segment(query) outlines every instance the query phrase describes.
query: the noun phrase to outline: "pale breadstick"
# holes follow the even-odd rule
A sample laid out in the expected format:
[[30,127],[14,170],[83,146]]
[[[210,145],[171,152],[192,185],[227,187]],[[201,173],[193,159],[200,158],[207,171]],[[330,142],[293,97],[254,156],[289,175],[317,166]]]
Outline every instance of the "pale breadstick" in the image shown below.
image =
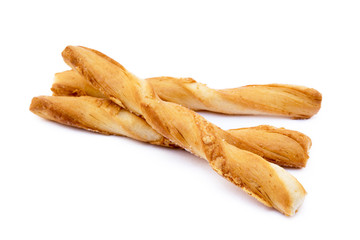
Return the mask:
[[[242,149],[250,151],[259,155],[270,161],[282,166],[300,168],[306,166],[307,159],[309,158],[308,154],[311,144],[310,138],[300,132],[267,126],[262,127],[244,128],[236,130],[231,130],[231,133],[238,138],[234,141],[234,145]],[[72,70],[59,73],[56,73],[54,83],[51,89],[55,95],[79,96],[84,95],[106,98],[106,96],[96,89],[78,73]]]
[[[171,145],[168,140],[151,128],[144,119],[137,116],[124,109],[107,99],[88,96],[73,97],[55,96],[40,96],[33,99],[29,109],[34,113],[42,117],[62,124],[84,129],[105,134],[125,136],[141,141],[159,145],[167,146]],[[308,157],[307,153],[311,144],[311,140],[304,134],[294,131],[281,128],[276,128],[269,126],[257,126],[259,127],[233,129],[228,131],[235,137],[234,141],[234,145],[242,149],[250,151],[259,155],[267,160],[275,163],[281,166],[298,168],[305,167]]]
[[151,127],[176,144],[198,156],[206,159],[214,170],[227,179],[242,188],[251,195],[266,205],[274,208],[287,215],[293,215],[297,210],[303,201],[306,193],[303,187],[293,176],[277,165],[268,162],[256,154],[240,149],[228,143],[225,139],[233,137],[230,134],[207,121],[201,116],[189,109],[176,104],[160,100],[155,93],[149,83],[136,77],[119,64],[115,64],[96,51],[82,47],[68,46],[62,53],[65,62],[89,81],[92,85],[117,104],[125,107],[134,113],[144,117]]
[[[287,116],[294,118],[309,118],[318,112],[320,108],[322,98],[320,93],[314,89],[299,86],[279,84],[257,85],[252,85],[230,89],[214,90],[190,78],[157,77],[145,79],[151,83],[156,93],[161,99],[172,102],[177,103],[194,110],[204,110],[228,114],[263,114]],[[55,95],[66,95],[81,96],[89,92],[91,96],[104,97],[102,93],[93,87],[75,71],[69,70],[55,75],[55,80],[52,89]],[[80,92],[79,88],[85,90]]]

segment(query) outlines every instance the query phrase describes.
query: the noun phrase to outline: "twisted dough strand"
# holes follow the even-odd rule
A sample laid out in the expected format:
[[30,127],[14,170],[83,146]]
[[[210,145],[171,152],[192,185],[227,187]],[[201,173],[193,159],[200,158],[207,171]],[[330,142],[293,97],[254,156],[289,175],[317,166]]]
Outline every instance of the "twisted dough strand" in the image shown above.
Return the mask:
[[216,90],[208,87],[204,84],[199,83],[190,78],[157,77],[147,79],[151,84],[160,98],[164,100],[177,103],[194,110],[204,110],[228,114],[259,114],[287,116],[298,119],[304,119],[309,118],[318,112],[320,108],[322,98],[320,93],[314,89],[308,88],[301,86],[279,84],[257,85],[250,85],[237,88]]
[[287,215],[293,215],[302,203],[306,192],[300,183],[291,175],[279,166],[270,163],[259,156],[250,152],[242,150],[228,143],[223,136],[232,135],[207,121],[202,117],[189,109],[173,103],[163,101],[159,99],[148,82],[139,79],[119,64],[114,64],[101,54],[83,47],[68,46],[62,53],[64,60],[90,82],[96,88],[113,101],[140,116],[144,117],[151,127],[176,144],[186,149],[196,155],[206,159],[214,170],[227,179],[242,188],[261,202],[278,210]]
[[[314,89],[301,86],[279,84],[257,85],[250,85],[238,88],[215,90],[190,78],[157,77],[146,79],[152,86],[158,96],[163,100],[177,103],[194,110],[203,110],[227,114],[260,114],[286,116],[298,119],[310,118],[318,112],[321,106],[322,95]],[[92,96],[101,97],[105,97],[102,93],[92,86],[73,71],[64,71],[66,72],[56,74],[54,83],[52,89],[55,95],[70,95],[78,96],[85,95],[88,91]],[[78,91],[83,88],[86,92]]]
[[151,78],[147,79],[151,84],[160,98],[167,101],[178,103],[194,110],[203,110],[228,114],[259,114],[287,116],[298,119],[310,118],[319,111],[321,103],[321,94],[314,89],[300,86],[280,84],[256,85],[252,85],[236,88],[216,90],[210,88],[203,84],[197,82],[190,78],[157,77],[159,78]]
[[140,141],[168,147],[175,147],[175,145],[158,133],[148,125],[144,119],[137,116],[122,108],[110,100],[103,98],[99,98],[87,96],[76,97],[58,96],[40,96],[33,98],[30,107],[30,111],[37,115],[46,119],[66,125],[104,134],[109,135],[127,136],[128,137]]

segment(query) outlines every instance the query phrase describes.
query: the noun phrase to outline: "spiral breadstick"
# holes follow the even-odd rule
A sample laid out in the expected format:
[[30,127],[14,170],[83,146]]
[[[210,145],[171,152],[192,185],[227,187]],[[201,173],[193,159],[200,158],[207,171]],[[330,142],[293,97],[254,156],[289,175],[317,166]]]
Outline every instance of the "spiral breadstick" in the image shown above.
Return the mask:
[[140,141],[147,142],[152,144],[165,146],[168,147],[174,147],[175,145],[158,133],[148,125],[144,119],[139,117],[120,107],[110,100],[103,98],[99,98],[87,96],[78,97],[52,96],[41,96],[33,98],[30,107],[30,111],[46,119],[66,125],[83,129],[104,134],[124,136]]
[[[106,98],[99,98],[88,96],[73,97],[71,96],[40,96],[33,99],[29,109],[34,113],[46,119],[54,121],[62,124],[84,129],[105,134],[125,136],[141,141],[164,146],[171,147],[176,146],[150,127],[145,120],[126,110]],[[228,130],[229,133],[236,137],[234,145],[242,149],[250,151],[259,155],[268,160],[281,166],[298,168],[305,167],[308,157],[308,151],[311,145],[311,139],[300,132],[268,126],[257,126],[259,127],[243,128]]]
[[306,119],[311,117],[319,111],[321,104],[321,94],[314,89],[301,86],[281,84],[255,85],[250,85],[242,87],[236,88],[216,90],[210,88],[203,84],[197,82],[191,78],[156,77],[147,79],[151,84],[160,98],[164,100],[177,103],[194,110],[203,110],[228,114],[252,114],[277,115],[291,117],[295,119]]
[[68,64],[111,100],[145,119],[151,127],[176,144],[198,156],[206,159],[214,170],[227,179],[242,188],[251,195],[266,205],[274,208],[287,215],[293,215],[297,210],[303,201],[306,193],[303,187],[293,176],[277,165],[268,162],[256,154],[240,149],[230,144],[232,135],[207,121],[201,116],[189,109],[173,103],[163,101],[159,99],[148,82],[141,80],[129,72],[119,64],[110,61],[97,51],[81,47],[68,46],[62,53],[64,60]]
[[[230,89],[214,90],[190,78],[157,77],[145,79],[151,83],[156,93],[161,99],[179,104],[194,110],[204,110],[228,114],[265,114],[286,116],[294,118],[309,118],[318,112],[320,108],[322,98],[320,93],[314,89],[299,86],[279,84],[259,85],[252,85]],[[55,95],[67,95],[80,96],[88,93],[92,96],[101,97],[105,97],[101,92],[96,89],[78,74],[74,71],[69,71],[55,74],[55,80],[52,89]]]

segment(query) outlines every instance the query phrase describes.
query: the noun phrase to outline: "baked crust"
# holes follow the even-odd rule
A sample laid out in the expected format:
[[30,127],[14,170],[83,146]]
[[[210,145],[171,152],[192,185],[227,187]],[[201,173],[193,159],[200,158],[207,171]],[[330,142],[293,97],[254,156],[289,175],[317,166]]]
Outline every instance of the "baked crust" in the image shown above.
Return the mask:
[[148,82],[140,79],[123,68],[107,59],[103,54],[81,47],[68,46],[62,53],[64,60],[68,64],[104,95],[119,105],[123,106],[135,114],[143,117],[152,128],[169,140],[194,154],[207,160],[214,170],[227,179],[242,188],[265,205],[270,206],[287,215],[293,215],[302,203],[306,193],[303,187],[293,176],[277,165],[268,162],[256,154],[235,147],[223,137],[230,134],[209,122],[201,116],[193,111],[177,104],[163,101],[157,96]]

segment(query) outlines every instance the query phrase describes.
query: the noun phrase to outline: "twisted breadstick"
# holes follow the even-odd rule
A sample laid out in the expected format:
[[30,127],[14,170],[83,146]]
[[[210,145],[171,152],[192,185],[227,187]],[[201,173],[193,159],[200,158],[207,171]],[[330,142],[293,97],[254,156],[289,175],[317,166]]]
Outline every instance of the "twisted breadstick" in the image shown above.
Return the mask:
[[159,99],[148,82],[139,79],[119,64],[111,61],[99,52],[82,47],[69,46],[62,52],[65,62],[78,72],[96,88],[113,101],[145,119],[151,127],[173,142],[196,155],[206,159],[214,170],[227,179],[242,188],[265,205],[273,207],[286,215],[293,215],[302,203],[306,192],[300,183],[291,175],[282,168],[265,160],[259,156],[250,152],[242,150],[226,142],[231,142],[232,135],[207,121],[202,117],[189,109],[173,103],[163,101]]
[[191,78],[159,77],[161,78],[151,78],[147,79],[151,84],[160,98],[164,100],[177,103],[194,110],[204,110],[228,114],[261,114],[286,116],[298,119],[303,119],[310,118],[320,110],[322,95],[314,89],[308,88],[302,86],[279,84],[257,85],[250,85],[237,88],[216,90],[210,88],[203,84],[197,82]]
[[[212,89],[190,78],[155,77],[146,79],[151,83],[156,93],[161,99],[179,104],[194,110],[204,110],[228,114],[268,114],[286,116],[294,118],[309,118],[318,112],[320,108],[322,98],[320,93],[314,89],[299,86],[279,84],[259,85],[251,85],[238,88],[217,90]],[[66,71],[55,75],[55,80],[52,89],[55,95],[71,95],[75,96],[88,95],[99,97],[105,97],[101,92],[96,89],[78,74],[74,71]]]
[[46,119],[51,120],[66,125],[104,134],[109,134],[113,135],[126,136],[136,140],[169,147],[175,147],[175,145],[158,133],[148,125],[144,119],[139,117],[120,107],[110,100],[102,98],[98,98],[87,96],[78,97],[52,96],[40,96],[33,98],[30,107],[30,111]]
[[[151,128],[144,119],[137,116],[122,108],[108,99],[85,96],[76,97],[52,96],[40,96],[33,99],[29,109],[34,113],[46,119],[54,121],[62,124],[84,129],[105,134],[125,136],[141,141],[168,147],[173,145],[168,140]],[[250,151],[259,155],[267,160],[282,166],[299,168],[305,167],[308,157],[308,153],[311,143],[310,138],[300,132],[267,126],[257,126],[259,127],[232,129],[227,131],[235,136],[234,145],[242,149]]]

